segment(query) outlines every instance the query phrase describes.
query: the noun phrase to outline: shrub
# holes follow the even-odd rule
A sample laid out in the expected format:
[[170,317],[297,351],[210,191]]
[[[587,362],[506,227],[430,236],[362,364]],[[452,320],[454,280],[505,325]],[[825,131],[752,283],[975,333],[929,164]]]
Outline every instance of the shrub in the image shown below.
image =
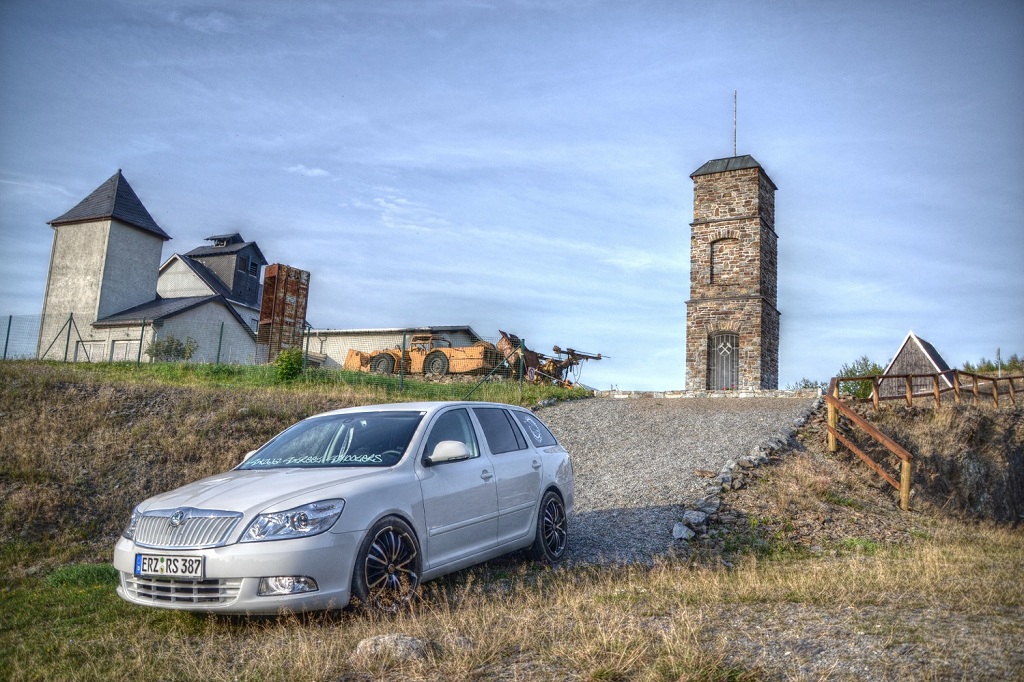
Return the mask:
[[789,384],[786,390],[818,390],[827,388],[829,382],[825,381],[817,381],[805,377],[794,383]]
[[[838,372],[837,377],[875,376],[882,375],[886,369],[864,355],[851,364],[844,364]],[[840,390],[842,394],[862,399],[871,397],[871,381],[862,381],[860,382],[840,382]]]
[[996,375],[1000,372],[1005,375],[1017,375],[1024,374],[1024,360],[1015,353],[1007,359],[1003,361],[997,353],[997,360],[993,361],[983,357],[975,364],[968,362],[964,363],[963,367],[963,371],[974,374]]
[[178,339],[171,334],[163,339],[151,341],[144,352],[155,362],[171,362],[183,360],[188,361],[193,357],[198,347],[198,342],[189,335],[184,341]]
[[278,379],[282,381],[291,381],[298,377],[302,374],[304,362],[304,354],[301,348],[289,348],[281,351],[275,360],[276,374]]

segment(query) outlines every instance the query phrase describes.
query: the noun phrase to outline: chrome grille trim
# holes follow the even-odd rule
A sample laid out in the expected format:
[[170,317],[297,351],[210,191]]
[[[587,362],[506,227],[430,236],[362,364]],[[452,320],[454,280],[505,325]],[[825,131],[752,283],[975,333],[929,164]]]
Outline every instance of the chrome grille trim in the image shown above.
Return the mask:
[[[229,536],[242,517],[241,513],[216,510],[205,510],[189,508],[177,508],[179,509],[146,511],[139,519],[133,537],[137,546],[162,549],[196,549],[216,547],[226,544]],[[184,513],[181,522],[177,527],[171,525],[172,516],[177,512]]]
[[232,603],[237,599],[242,583],[241,578],[227,579],[189,580],[141,577],[121,572],[122,587],[127,595],[135,600],[157,604],[192,604],[225,605]]

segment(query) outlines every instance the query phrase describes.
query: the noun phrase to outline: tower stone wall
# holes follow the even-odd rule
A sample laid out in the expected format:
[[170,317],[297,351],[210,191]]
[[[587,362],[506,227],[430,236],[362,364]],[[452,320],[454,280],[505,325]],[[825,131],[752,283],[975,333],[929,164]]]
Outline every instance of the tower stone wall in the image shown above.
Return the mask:
[[760,166],[750,155],[710,161],[694,173],[694,220],[691,224],[691,255],[690,298],[687,302],[686,348],[686,388],[690,391],[719,390],[772,390],[778,388],[779,314],[777,307],[777,236],[774,229],[776,186]]

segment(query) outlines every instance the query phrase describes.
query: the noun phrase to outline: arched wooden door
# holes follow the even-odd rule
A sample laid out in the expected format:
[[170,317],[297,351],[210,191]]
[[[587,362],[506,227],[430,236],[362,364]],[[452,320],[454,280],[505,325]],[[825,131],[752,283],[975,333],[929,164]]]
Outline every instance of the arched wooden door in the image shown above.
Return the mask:
[[739,354],[739,345],[738,334],[729,332],[714,333],[709,339],[708,365],[708,390],[729,390],[738,388],[739,382],[738,362]]

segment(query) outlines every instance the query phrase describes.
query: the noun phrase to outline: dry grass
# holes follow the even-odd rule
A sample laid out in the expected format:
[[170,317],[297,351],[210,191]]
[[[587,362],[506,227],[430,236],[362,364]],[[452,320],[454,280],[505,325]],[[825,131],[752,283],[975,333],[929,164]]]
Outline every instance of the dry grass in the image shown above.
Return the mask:
[[[10,659],[9,679],[58,679],[73,668],[77,679],[330,680],[707,680],[818,679],[817,669],[828,679],[859,679],[858,666],[869,664],[894,680],[911,671],[916,679],[949,679],[980,671],[989,679],[1011,679],[1024,659],[1019,643],[1024,635],[1024,586],[1021,581],[1024,538],[1012,530],[944,523],[926,541],[873,554],[790,562],[763,562],[750,557],[728,572],[677,563],[615,569],[540,570],[511,558],[429,584],[414,610],[387,618],[349,612],[298,618],[235,620],[160,613],[113,603],[120,616],[112,621],[87,621],[78,631],[35,626],[22,633],[30,643]],[[428,644],[423,660],[352,659],[358,641],[386,633],[405,633]],[[45,650],[48,661],[34,657]]]
[[[877,486],[864,467],[808,449],[789,454],[729,498],[727,506],[784,552],[743,552],[732,569],[705,567],[695,558],[650,566],[543,569],[516,555],[430,583],[413,609],[388,618],[352,612],[272,619],[223,619],[146,609],[125,604],[114,595],[111,569],[89,562],[107,562],[113,541],[134,502],[153,493],[228,467],[248,449],[304,415],[366,399],[334,388],[307,390],[190,388],[84,379],[59,368],[15,373],[0,365],[0,548],[0,569],[8,581],[0,591],[0,678],[15,680],[534,680],[653,681],[700,680],[1019,679],[1024,657],[1024,534],[1014,527],[964,523],[927,512],[899,513],[891,492]],[[361,639],[391,633],[409,634],[426,644],[423,659],[353,658]],[[743,536],[730,539],[739,550],[752,549]],[[794,551],[821,544],[825,551]]]

